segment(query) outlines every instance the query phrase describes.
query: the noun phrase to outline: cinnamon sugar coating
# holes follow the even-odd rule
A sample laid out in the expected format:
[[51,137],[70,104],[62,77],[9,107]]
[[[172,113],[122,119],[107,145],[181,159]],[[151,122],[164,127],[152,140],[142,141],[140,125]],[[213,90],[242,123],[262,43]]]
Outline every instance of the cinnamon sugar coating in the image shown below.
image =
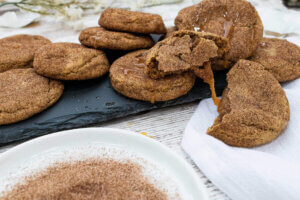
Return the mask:
[[109,64],[105,54],[102,50],[92,49],[86,47],[79,44],[73,43],[52,43],[42,47],[36,52],[33,65],[37,73],[44,76],[56,79],[65,80],[85,80],[90,79],[97,78],[107,73],[109,69]]
[[87,28],[82,31],[79,38],[80,43],[86,46],[94,48],[106,49],[115,50],[132,50],[148,48],[152,47],[154,44],[154,42],[150,36],[144,35],[138,35],[130,33],[120,32],[107,30],[101,27],[90,27],[92,28]]
[[275,77],[279,82],[283,82],[290,81],[296,79],[300,77],[300,47],[286,40],[279,39],[273,38],[263,38],[260,44],[257,49],[254,53],[250,60],[257,62],[263,65],[265,69],[275,76]]
[[25,69],[14,69],[1,73],[0,74],[0,125],[14,123],[28,118],[35,114],[39,113],[49,107],[53,104],[59,99],[63,92],[64,87],[63,84],[57,81],[46,78],[35,73],[34,69],[30,68]]
[[193,86],[195,81],[195,77],[193,73],[189,72],[176,75],[174,75],[159,79],[153,79],[149,77],[146,73],[145,67],[145,61],[147,53],[147,50],[140,50],[138,51],[132,52],[116,60],[112,65],[110,69],[110,79],[113,87],[117,91],[127,97],[139,100],[148,101],[153,103],[157,101],[164,101],[171,100],[186,94]]
[[32,67],[34,56],[35,51],[36,51],[42,46],[51,43],[50,40],[47,39],[41,36],[36,35],[32,35],[18,34],[20,35],[16,35],[0,39],[0,72],[3,72],[11,69],[22,68],[27,68]]
[[279,83],[272,74],[265,70],[263,66],[255,62],[245,60],[241,60],[234,65],[227,75],[228,87],[224,90],[220,104],[218,108],[219,115],[215,120],[214,124],[208,129],[207,133],[221,140],[228,145],[242,147],[252,147],[264,144],[272,141],[280,135],[287,126],[290,116],[289,104],[287,99],[285,93]]
[[99,21],[99,25],[107,29],[118,31],[122,31],[126,32],[146,34],[161,34],[166,33],[166,28],[162,19],[160,15],[148,13],[133,11],[126,10],[118,8],[106,8],[101,14]]
[[180,30],[184,29],[208,32],[216,34],[225,37],[229,40],[230,48],[226,59],[235,62],[241,59],[248,58],[254,52],[262,38],[263,34],[263,26],[260,18],[256,10],[250,3],[245,0],[204,0],[198,4],[182,9],[178,14],[175,20],[176,27]]

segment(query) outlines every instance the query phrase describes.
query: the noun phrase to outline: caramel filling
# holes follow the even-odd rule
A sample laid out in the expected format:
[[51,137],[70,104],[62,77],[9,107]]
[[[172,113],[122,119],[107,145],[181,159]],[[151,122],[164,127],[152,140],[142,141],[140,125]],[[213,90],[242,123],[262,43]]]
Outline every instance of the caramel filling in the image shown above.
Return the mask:
[[136,62],[130,63],[126,63],[121,66],[120,69],[125,75],[130,74],[128,73],[132,74],[137,77],[144,78],[146,77],[145,70],[145,60],[146,54],[142,53],[139,57],[136,57]]
[[[144,52],[144,53],[139,54],[132,63],[126,63],[121,66],[120,69],[125,75],[129,74],[143,80],[148,79],[150,79],[150,77],[148,77],[145,71],[146,66],[145,62],[147,53]],[[150,101],[152,104],[155,103],[156,95],[156,91],[153,91]],[[157,80],[152,80],[155,81]]]
[[[217,22],[218,21],[222,23],[224,32],[223,33],[223,37],[227,38],[230,44],[230,42],[232,37],[233,37],[235,26],[238,21],[239,17],[239,12],[236,12],[235,17],[229,17],[227,9],[225,9],[224,13],[220,16],[222,17],[217,18]],[[195,23],[193,25],[195,31],[207,31],[206,28],[207,23],[211,20],[206,17],[202,19],[202,17],[201,19],[198,12],[196,15]],[[230,63],[228,59],[228,51],[224,56],[224,68],[226,69],[230,67]],[[202,10],[202,5],[201,8]]]
[[204,68],[196,68],[194,69],[194,73],[206,83],[209,84],[210,89],[211,91],[211,95],[215,105],[219,107],[220,101],[217,97],[215,90],[214,78],[213,73],[210,62],[205,62],[204,64]]

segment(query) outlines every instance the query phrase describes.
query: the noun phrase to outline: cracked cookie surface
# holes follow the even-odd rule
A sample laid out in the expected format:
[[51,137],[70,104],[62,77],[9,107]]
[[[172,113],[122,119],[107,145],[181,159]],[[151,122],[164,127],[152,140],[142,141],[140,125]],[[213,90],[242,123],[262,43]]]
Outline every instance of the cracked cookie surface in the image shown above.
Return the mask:
[[211,90],[211,94],[215,104],[218,106],[219,102],[215,91],[213,74],[211,66],[211,62],[222,59],[229,47],[227,39],[210,33],[206,33],[184,30],[183,30],[172,33],[169,37],[158,43],[154,47],[149,50],[146,61],[146,71],[149,76],[154,79],[161,78],[173,74],[180,74],[187,71],[193,71],[197,77],[201,78],[205,83],[209,84]]
[[279,136],[287,126],[290,116],[289,104],[284,91],[279,83],[272,74],[265,70],[263,66],[255,62],[245,60],[241,60],[234,65],[227,75],[227,79],[228,85],[223,92],[222,98],[218,109],[219,115],[215,120],[214,124],[208,129],[207,133],[221,140],[229,145],[241,147],[252,147],[264,144],[270,142]]
[[263,39],[257,49],[253,55],[250,60],[257,62],[263,65],[265,69],[272,73],[279,82],[283,82],[290,81],[296,79],[300,77],[300,47],[295,44],[291,43],[286,40],[279,39],[273,38],[263,38]]
[[147,53],[147,50],[141,50],[132,52],[116,60],[112,65],[110,69],[110,78],[112,85],[116,91],[130,98],[136,99],[138,100],[149,101],[153,103],[157,101],[164,101],[171,100],[186,94],[193,86],[195,81],[195,76],[192,72],[188,72],[178,75],[174,75],[159,79],[153,79],[149,77],[146,73],[145,68],[145,61]]
[[3,72],[11,69],[20,68],[28,68],[32,67],[32,63],[34,58],[34,54],[37,49],[44,45],[51,43],[50,40],[47,39],[41,36],[35,35],[31,35],[19,34],[21,35],[16,35],[0,39],[0,72]]
[[152,47],[154,44],[154,42],[150,36],[144,35],[138,35],[130,33],[119,32],[107,30],[101,27],[91,27],[83,30],[80,35],[79,38],[80,43],[86,46],[94,48],[98,48],[114,50],[132,50],[148,48]]
[[71,43],[51,43],[53,44],[46,45],[41,48],[36,52],[34,60],[34,68],[38,74],[51,78],[63,80],[85,80],[90,79],[97,78],[107,73],[109,69],[109,64],[105,54],[102,50],[91,49],[83,46],[79,44]]
[[34,69],[30,68],[26,69],[14,69],[1,73],[0,74],[0,125],[9,124],[17,122],[28,118],[44,110],[53,104],[59,99],[63,92],[64,85],[58,81],[52,80],[39,75],[35,73]]
[[182,9],[178,14],[175,20],[176,27],[180,30],[184,29],[208,32],[213,33],[226,38],[229,40],[230,48],[225,59],[234,62],[238,61],[240,59],[248,58],[254,52],[262,38],[263,34],[263,26],[260,18],[254,7],[248,2],[244,0],[204,0],[198,4]]
[[101,16],[98,22],[100,26],[112,30],[128,32],[134,33],[149,34],[161,34],[166,33],[166,28],[162,19],[160,15],[148,13],[133,11],[126,10],[118,8],[108,8],[101,13]]
[[154,47],[149,50],[146,61],[146,67],[148,75],[152,78],[161,78],[168,75],[173,74],[179,74],[183,72],[192,70],[196,68],[202,67],[204,63],[216,59],[221,59],[229,48],[227,40],[224,38],[213,34],[197,32],[193,31],[184,30],[171,33],[173,35],[157,43]]

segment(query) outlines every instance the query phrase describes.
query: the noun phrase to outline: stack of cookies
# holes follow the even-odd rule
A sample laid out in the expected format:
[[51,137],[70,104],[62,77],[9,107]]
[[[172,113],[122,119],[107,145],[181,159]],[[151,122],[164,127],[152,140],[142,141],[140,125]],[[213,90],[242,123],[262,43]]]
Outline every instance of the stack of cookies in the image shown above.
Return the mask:
[[[99,49],[120,50],[127,51],[141,49],[130,53],[116,60],[112,65],[110,69],[110,74],[111,82],[115,90],[128,97],[140,100],[149,101],[153,103],[157,101],[166,101],[176,98],[185,94],[193,87],[195,80],[195,74],[209,84],[210,84],[213,98],[218,106],[219,101],[216,97],[214,86],[213,74],[210,65],[210,60],[222,58],[229,47],[228,43],[226,39],[210,33],[200,33],[193,31],[180,31],[174,35],[171,39],[167,39],[150,48],[155,44],[149,34],[166,34],[166,29],[162,19],[159,15],[147,13],[137,12],[114,8],[110,8],[103,11],[99,20],[100,27],[93,27],[85,29],[81,32],[79,39],[82,44],[88,47]],[[152,48],[149,50],[145,49]]]
[[136,12],[115,8],[110,8],[103,11],[99,20],[99,25],[102,27],[93,27],[85,29],[81,32],[79,39],[82,44],[89,47],[99,49],[118,50],[127,51],[136,50],[136,51],[129,53],[115,61],[110,68],[110,74],[111,82],[115,90],[128,97],[140,100],[149,101],[153,103],[157,101],[166,101],[176,98],[185,94],[193,87],[195,80],[195,76],[190,72],[171,75],[167,77],[160,77],[157,79],[150,76],[146,71],[146,57],[148,53],[146,49],[151,48],[155,43],[149,34],[166,34],[166,29],[164,23],[160,15],[140,12]]
[[99,48],[103,49],[118,50],[128,51],[131,50],[143,49],[152,47],[154,43],[153,39],[151,38],[149,34],[162,34],[166,33],[166,29],[163,21],[161,16],[154,14],[138,12],[134,12],[116,8],[108,8],[102,12],[101,16],[98,22],[101,27],[93,27],[85,29],[81,32],[79,39],[82,44],[89,47],[98,49]]

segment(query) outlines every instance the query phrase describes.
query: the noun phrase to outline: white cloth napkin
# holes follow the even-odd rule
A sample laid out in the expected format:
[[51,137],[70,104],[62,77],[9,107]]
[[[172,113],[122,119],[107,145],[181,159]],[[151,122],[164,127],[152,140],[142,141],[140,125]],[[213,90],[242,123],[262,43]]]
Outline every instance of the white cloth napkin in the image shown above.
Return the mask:
[[227,145],[211,136],[206,134],[207,128],[212,125],[214,120],[218,115],[216,106],[213,103],[212,99],[208,99],[201,101],[196,111],[188,123],[183,136],[182,147],[190,156],[197,165],[208,178],[210,180],[233,200],[300,200],[300,78],[288,83],[283,86],[290,104],[290,121],[285,131],[274,141],[268,144],[258,147],[249,149],[233,147]]

